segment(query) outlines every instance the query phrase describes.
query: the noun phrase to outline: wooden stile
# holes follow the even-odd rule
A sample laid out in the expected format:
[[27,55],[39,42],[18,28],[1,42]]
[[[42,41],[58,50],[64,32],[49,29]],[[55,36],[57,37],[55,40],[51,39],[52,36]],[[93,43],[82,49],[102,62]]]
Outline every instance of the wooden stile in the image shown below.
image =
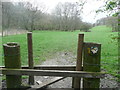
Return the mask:
[[[21,87],[21,75],[25,75],[29,76],[29,84],[33,86],[30,90],[37,86],[34,85],[34,76],[52,76],[59,77],[47,82],[45,82],[38,86],[36,87],[40,88],[49,85],[62,79],[66,77],[72,77],[73,79],[72,84],[72,88],[82,88],[81,85],[83,85],[83,89],[90,88],[93,90],[99,90],[100,82],[100,78],[104,77],[105,73],[101,73],[100,71],[100,67],[101,49],[101,44],[93,43],[84,43],[84,34],[79,34],[78,39],[77,57],[76,66],[74,65],[54,65],[50,66],[46,65],[42,65],[34,66],[33,57],[32,37],[32,32],[28,32],[30,33],[27,33],[28,47],[28,66],[25,66],[21,67],[20,54],[20,48],[19,44],[15,43],[8,43],[3,45],[4,52],[5,66],[6,67],[0,66],[0,71],[2,71],[1,75],[2,74],[6,75],[7,87],[8,88],[17,88]],[[83,78],[83,83],[81,83],[81,78]]]
[[[84,54],[83,59],[84,57],[83,64],[83,71],[96,72],[100,72],[100,64],[101,50],[101,44],[91,43],[85,43],[84,46]],[[99,90],[100,82],[100,78],[95,78],[97,79],[93,78],[95,79],[91,78],[84,78],[83,81],[83,86],[84,90],[86,88],[92,88],[94,90]]]
[[[27,34],[28,46],[28,61],[29,69],[33,69],[34,68],[33,55],[33,51],[32,38],[32,32],[28,32]],[[34,76],[29,76],[29,83],[30,85],[34,85]]]
[[[20,45],[17,43],[11,42],[13,43],[8,43],[3,45],[4,53],[5,67],[8,69],[12,68],[13,69],[21,69],[21,65],[20,52]],[[17,88],[21,87],[21,79],[22,79],[20,75],[6,75],[6,80],[7,88]]]

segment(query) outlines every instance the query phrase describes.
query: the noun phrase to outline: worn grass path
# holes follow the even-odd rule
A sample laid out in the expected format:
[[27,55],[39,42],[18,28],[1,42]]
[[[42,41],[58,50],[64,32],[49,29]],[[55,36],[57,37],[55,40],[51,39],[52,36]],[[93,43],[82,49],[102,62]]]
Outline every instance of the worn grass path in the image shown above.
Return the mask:
[[[76,55],[77,49],[77,38],[79,33],[84,33],[85,35],[85,42],[90,42],[101,43],[102,45],[101,62],[102,68],[107,70],[108,72],[112,74],[117,75],[118,56],[117,41],[116,39],[112,39],[113,37],[118,35],[118,33],[116,32],[111,32],[111,28],[109,28],[105,26],[98,26],[91,29],[91,32],[81,32],[78,30],[77,30],[73,32],[55,31],[34,31],[33,34],[33,46],[34,60],[35,64],[39,64],[44,61],[51,58],[55,57],[54,54],[56,54],[58,52],[70,52]],[[18,35],[6,36],[2,38],[2,43],[11,42],[16,42],[20,43],[21,49],[21,55],[22,65],[27,65],[27,35],[25,34],[20,34],[22,35]],[[1,60],[3,63],[5,62]],[[3,64],[1,63],[0,63],[1,65]],[[1,56],[2,58],[2,53]]]

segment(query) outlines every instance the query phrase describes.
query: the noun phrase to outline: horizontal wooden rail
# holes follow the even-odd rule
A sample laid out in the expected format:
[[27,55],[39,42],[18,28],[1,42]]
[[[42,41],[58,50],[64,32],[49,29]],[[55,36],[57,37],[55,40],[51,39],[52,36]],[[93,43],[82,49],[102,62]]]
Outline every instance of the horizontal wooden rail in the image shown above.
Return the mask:
[[[74,71],[76,66],[74,65],[37,65],[39,66],[34,66],[34,69],[45,70],[63,70]],[[29,69],[27,67],[23,67],[25,69]]]
[[[35,68],[33,69],[46,70],[62,70],[75,71],[76,66],[74,65],[38,65],[33,67]],[[29,67],[27,66],[22,66],[22,69],[29,69]],[[4,66],[0,66],[0,68],[6,68]]]
[[105,73],[99,72],[94,72],[96,73],[92,72],[78,71],[67,71],[53,70],[42,70],[28,69],[10,69],[2,68],[4,69],[0,69],[1,72],[2,70],[2,74],[9,75],[29,75],[33,76],[31,75],[36,76],[51,76],[66,77],[76,77],[91,78],[100,78],[104,77]]

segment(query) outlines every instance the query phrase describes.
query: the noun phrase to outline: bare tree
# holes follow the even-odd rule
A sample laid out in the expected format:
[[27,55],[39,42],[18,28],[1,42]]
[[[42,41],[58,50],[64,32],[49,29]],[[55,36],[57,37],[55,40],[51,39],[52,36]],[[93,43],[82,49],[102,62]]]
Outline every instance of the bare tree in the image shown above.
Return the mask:
[[62,29],[67,31],[68,30],[73,30],[77,29],[79,22],[81,22],[80,13],[81,15],[81,6],[77,3],[72,3],[66,2],[64,3],[58,3],[58,4],[55,9],[54,11],[54,15],[56,16],[59,23],[58,22],[59,26],[58,24],[59,28],[60,30],[62,26]]
[[53,12],[53,14],[49,14],[45,12],[47,11],[44,5],[40,5],[39,3],[39,6],[36,4],[28,2],[19,2],[17,3],[4,3],[3,6],[3,10],[2,8],[3,14],[3,27],[6,28],[16,28],[25,29],[30,31],[38,29],[41,30],[60,30],[71,31],[82,28],[81,27],[81,24],[83,24],[80,16],[82,12],[83,6],[84,4],[81,3],[81,6],[80,3],[72,3],[68,2],[64,3],[58,3],[58,4]]
[[3,30],[5,28],[9,28],[10,26],[11,19],[10,19],[12,16],[12,8],[13,4],[9,2],[2,2],[2,15],[3,21],[2,19],[3,23]]

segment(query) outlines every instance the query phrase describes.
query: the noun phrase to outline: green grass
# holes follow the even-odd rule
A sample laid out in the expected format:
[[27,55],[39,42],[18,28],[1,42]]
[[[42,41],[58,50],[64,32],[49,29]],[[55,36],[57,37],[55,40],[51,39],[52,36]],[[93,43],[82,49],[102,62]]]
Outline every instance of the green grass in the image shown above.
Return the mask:
[[[57,52],[71,52],[75,54],[76,56],[77,42],[77,38],[79,33],[84,33],[85,35],[85,40],[86,42],[90,42],[101,43],[102,45],[102,50],[101,59],[102,69],[106,69],[109,73],[116,75],[117,69],[117,62],[118,62],[117,58],[118,54],[117,47],[117,41],[112,39],[112,37],[116,36],[119,34],[116,32],[111,32],[111,28],[109,28],[105,26],[98,26],[91,29],[91,32],[80,32],[79,30],[73,31],[75,32],[71,32],[53,31],[34,31],[33,34],[33,49],[35,64],[40,64],[40,63],[48,58],[54,57],[54,54]],[[10,42],[16,42],[20,43],[21,49],[21,55],[22,65],[26,65],[27,63],[27,39],[26,34],[21,34],[23,35],[17,35],[7,36],[3,37],[3,43]]]

